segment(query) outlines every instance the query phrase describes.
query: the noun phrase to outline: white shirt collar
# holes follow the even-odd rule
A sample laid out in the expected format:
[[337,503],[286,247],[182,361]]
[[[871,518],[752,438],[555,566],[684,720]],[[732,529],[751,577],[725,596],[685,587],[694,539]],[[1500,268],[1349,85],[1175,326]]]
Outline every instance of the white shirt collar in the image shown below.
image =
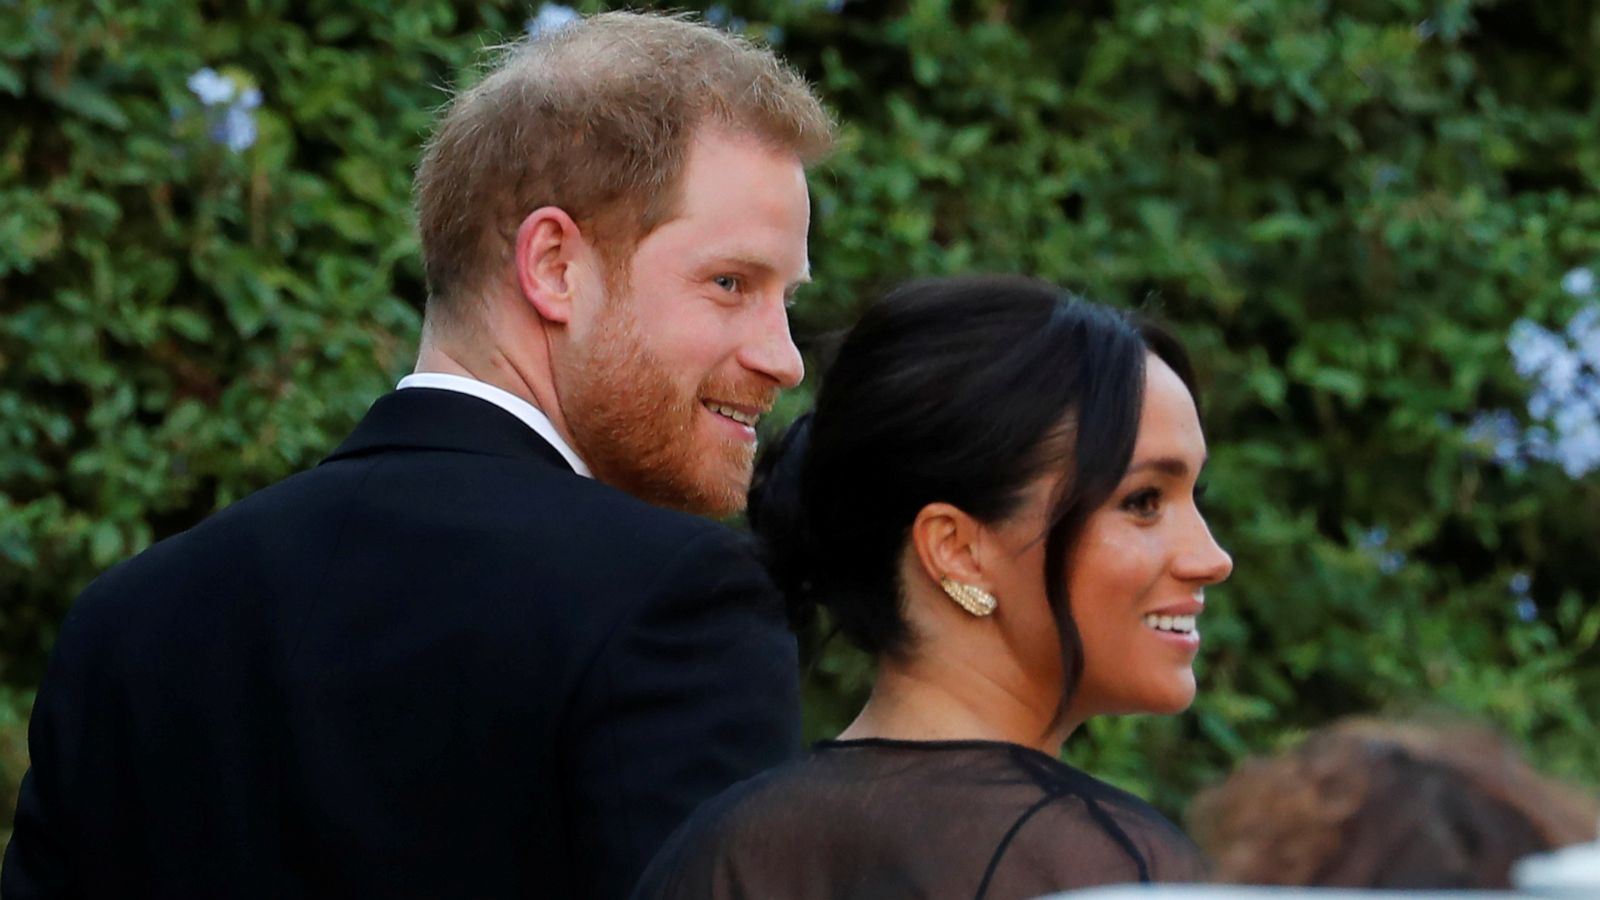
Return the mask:
[[527,400],[493,385],[467,377],[450,373],[411,373],[400,380],[396,389],[425,388],[453,391],[473,396],[493,404],[514,415],[556,449],[578,475],[593,478],[592,473],[583,461],[558,433],[546,415]]

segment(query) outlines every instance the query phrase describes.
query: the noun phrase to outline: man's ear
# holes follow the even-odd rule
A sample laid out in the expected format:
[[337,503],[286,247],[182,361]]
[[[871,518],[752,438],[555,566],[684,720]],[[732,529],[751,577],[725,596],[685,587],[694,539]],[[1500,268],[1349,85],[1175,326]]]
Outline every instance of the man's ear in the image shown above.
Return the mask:
[[981,544],[986,538],[984,526],[969,514],[948,503],[931,503],[920,510],[911,527],[911,540],[923,571],[934,585],[945,577],[986,590],[992,590],[981,567]]
[[515,265],[521,294],[545,321],[564,324],[569,321],[578,271],[589,257],[589,248],[581,231],[571,216],[558,207],[546,206],[533,211],[522,222],[517,231],[515,247]]

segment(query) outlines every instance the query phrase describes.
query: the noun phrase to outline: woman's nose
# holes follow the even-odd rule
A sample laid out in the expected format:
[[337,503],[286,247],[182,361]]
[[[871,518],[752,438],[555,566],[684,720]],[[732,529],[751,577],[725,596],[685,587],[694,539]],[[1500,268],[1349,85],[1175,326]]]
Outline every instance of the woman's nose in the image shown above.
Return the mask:
[[1178,574],[1185,579],[1208,585],[1216,584],[1226,580],[1231,574],[1233,567],[1231,555],[1218,544],[1204,519],[1197,512],[1190,545],[1180,558],[1180,570]]

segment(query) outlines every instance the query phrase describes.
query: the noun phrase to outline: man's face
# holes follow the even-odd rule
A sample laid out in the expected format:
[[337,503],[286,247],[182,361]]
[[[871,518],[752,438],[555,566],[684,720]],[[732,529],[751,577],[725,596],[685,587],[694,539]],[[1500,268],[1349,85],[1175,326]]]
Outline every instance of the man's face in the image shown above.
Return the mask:
[[557,388],[574,447],[600,480],[654,503],[713,516],[731,515],[743,509],[756,447],[755,420],[770,409],[778,391],[800,383],[804,366],[789,334],[786,305],[796,286],[808,278],[807,240],[809,205],[802,163],[794,156],[749,139],[704,129],[693,143],[684,168],[680,214],[646,236],[624,267],[626,279],[569,324],[571,352],[558,374]]

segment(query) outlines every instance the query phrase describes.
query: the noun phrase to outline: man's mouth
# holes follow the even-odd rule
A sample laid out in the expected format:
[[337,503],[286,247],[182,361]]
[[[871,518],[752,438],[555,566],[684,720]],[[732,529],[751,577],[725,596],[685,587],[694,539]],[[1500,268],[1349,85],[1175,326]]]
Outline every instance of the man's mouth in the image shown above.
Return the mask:
[[1182,634],[1192,633],[1196,626],[1196,617],[1192,615],[1180,615],[1176,616],[1148,614],[1144,617],[1144,621],[1147,626],[1156,630]]
[[760,420],[759,412],[712,401],[702,401],[703,405],[710,411],[747,427],[754,428]]

